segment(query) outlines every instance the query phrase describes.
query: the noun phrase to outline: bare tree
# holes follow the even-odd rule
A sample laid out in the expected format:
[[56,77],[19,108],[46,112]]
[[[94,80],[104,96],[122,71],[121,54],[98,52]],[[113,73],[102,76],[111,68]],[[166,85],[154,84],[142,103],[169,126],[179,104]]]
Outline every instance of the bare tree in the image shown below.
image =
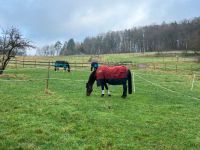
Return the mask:
[[28,48],[34,48],[34,47],[28,40],[23,38],[18,29],[17,29],[13,27],[12,28],[5,30],[2,29],[2,35],[0,37],[0,74],[3,74],[3,72],[5,69],[7,65],[11,59],[11,58],[15,57],[18,51],[21,50]]
[[57,41],[54,46],[55,51],[57,56],[59,56],[62,46],[62,43],[59,41]]

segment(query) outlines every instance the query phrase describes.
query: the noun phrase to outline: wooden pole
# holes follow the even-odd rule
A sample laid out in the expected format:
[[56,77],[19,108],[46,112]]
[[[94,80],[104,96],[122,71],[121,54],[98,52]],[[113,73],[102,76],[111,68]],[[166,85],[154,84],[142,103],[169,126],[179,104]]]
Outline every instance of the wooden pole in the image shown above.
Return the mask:
[[35,61],[35,69],[36,67],[36,59]]
[[50,64],[50,60],[49,62],[47,74],[46,85],[46,91],[45,89],[46,93],[48,93],[49,83],[49,78],[50,74],[49,76]]
[[15,67],[17,70],[17,59],[15,57]]
[[24,67],[24,56],[23,58],[23,69]]

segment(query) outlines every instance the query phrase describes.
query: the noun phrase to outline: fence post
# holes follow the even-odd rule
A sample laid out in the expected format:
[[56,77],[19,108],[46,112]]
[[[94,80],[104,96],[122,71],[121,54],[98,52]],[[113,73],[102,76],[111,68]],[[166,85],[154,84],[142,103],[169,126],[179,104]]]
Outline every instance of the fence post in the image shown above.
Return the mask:
[[23,57],[23,69],[24,67],[24,55]]
[[165,62],[165,58],[163,53],[163,64]]
[[133,88],[134,94],[136,90],[135,87],[135,81],[134,76],[134,72],[132,72],[132,76]]
[[48,94],[49,82],[49,75],[50,77],[49,72],[50,66],[50,62],[49,60],[48,71],[47,72],[46,85],[45,93]]
[[178,67],[176,63],[176,72],[177,74]]
[[193,75],[193,68],[191,64],[191,72]]
[[35,69],[36,67],[36,59],[35,61]]
[[15,67],[17,70],[17,61],[15,57]]
[[191,87],[191,92],[193,89],[195,78],[195,73],[193,76],[192,86]]

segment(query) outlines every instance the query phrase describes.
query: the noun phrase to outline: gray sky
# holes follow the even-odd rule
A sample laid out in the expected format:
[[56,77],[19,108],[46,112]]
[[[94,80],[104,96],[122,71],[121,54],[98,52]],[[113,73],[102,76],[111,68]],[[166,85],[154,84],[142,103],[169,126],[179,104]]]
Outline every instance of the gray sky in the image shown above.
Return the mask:
[[153,24],[159,24],[163,22],[179,21],[185,19],[190,19],[194,17],[200,16],[200,0],[0,0],[0,27],[5,28],[13,26],[19,28],[24,36],[32,41],[36,46],[40,46],[46,44],[54,43],[58,40],[62,41],[67,41],[71,38],[73,38],[77,41],[81,41],[88,36],[95,36],[101,33],[114,30],[120,30],[137,26],[143,26]]

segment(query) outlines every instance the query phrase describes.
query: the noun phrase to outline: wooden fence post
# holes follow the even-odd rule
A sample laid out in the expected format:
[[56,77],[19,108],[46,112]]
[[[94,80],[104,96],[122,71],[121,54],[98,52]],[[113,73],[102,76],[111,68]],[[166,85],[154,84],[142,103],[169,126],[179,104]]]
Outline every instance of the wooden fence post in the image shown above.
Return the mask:
[[15,67],[17,70],[17,61],[15,57]]
[[35,61],[35,69],[36,67],[36,59]]
[[50,61],[49,60],[48,71],[47,72],[46,85],[45,93],[48,94],[49,82],[49,78],[50,74],[49,76],[50,65]]
[[24,67],[24,55],[23,57],[23,69]]

